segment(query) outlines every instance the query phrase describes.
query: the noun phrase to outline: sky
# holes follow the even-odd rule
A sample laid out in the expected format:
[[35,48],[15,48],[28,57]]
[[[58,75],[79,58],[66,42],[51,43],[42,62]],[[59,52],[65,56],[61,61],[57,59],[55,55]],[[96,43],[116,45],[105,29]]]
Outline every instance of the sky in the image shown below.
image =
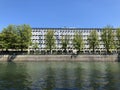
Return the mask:
[[60,28],[64,27],[77,28],[101,28],[106,26],[107,25],[111,25],[114,27],[120,27],[120,0],[0,0],[0,31],[4,28],[8,26],[10,24],[19,25],[24,24],[28,24],[33,28]]

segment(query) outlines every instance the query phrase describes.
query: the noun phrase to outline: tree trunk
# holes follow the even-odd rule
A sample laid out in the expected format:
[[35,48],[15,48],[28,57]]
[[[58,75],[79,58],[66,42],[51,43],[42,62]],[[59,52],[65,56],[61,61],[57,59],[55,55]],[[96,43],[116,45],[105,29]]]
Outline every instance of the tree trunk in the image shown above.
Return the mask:
[[80,47],[77,53],[78,54],[80,54]]
[[52,49],[50,46],[50,54],[52,54],[52,51],[51,53]]
[[110,52],[108,48],[107,49],[107,54],[110,54]]
[[94,45],[93,46],[93,55],[95,51]]
[[21,48],[21,52],[23,52],[23,48]]
[[6,53],[8,50],[9,49],[6,49]]

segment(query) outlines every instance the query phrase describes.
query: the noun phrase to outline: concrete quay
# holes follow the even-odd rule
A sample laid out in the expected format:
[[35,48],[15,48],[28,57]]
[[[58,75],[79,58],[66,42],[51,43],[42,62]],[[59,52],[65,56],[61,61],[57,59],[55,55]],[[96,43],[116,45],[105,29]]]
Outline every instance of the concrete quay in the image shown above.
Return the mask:
[[85,61],[92,62],[119,62],[120,61],[120,57],[116,54],[117,55],[0,55],[0,61],[6,61],[4,62],[9,61],[15,61],[13,62],[22,61],[76,61],[87,62]]

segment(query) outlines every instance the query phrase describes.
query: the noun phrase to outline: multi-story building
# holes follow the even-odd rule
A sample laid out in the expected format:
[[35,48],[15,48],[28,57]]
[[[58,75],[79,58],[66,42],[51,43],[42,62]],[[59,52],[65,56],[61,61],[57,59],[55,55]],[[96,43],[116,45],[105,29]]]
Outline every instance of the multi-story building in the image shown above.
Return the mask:
[[[56,48],[55,46],[54,50],[62,50],[62,47],[61,42],[62,36],[67,35],[71,36],[70,37],[69,40],[70,38],[69,45],[66,47],[68,47],[67,50],[73,50],[74,46],[73,48],[72,41],[74,37],[75,33],[82,33],[83,38],[84,42],[84,45],[83,52],[87,52],[91,51],[89,48],[88,41],[87,43],[87,38],[90,33],[92,30],[96,30],[99,36],[99,40],[101,41],[101,37],[100,37],[102,29],[103,28],[32,28],[32,42],[37,42],[39,45],[39,50],[45,50],[45,35],[48,30],[53,30],[54,32],[54,36],[56,40],[55,39]],[[100,42],[99,48],[95,49],[98,51],[102,51],[105,50],[105,49],[102,43]]]

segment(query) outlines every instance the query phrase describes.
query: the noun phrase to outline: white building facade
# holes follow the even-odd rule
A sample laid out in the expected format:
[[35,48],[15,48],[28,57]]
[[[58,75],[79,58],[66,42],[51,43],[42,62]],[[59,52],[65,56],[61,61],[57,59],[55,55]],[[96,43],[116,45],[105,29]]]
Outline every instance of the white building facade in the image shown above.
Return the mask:
[[61,50],[62,48],[61,42],[62,36],[67,35],[70,37],[69,40],[69,45],[67,46],[67,50],[73,50],[73,48],[74,48],[72,43],[75,33],[81,33],[83,37],[84,44],[84,48],[81,50],[84,52],[88,52],[92,50],[90,48],[89,50],[89,45],[87,41],[87,38],[90,33],[92,30],[96,30],[99,36],[100,45],[99,46],[96,50],[97,51],[101,51],[105,50],[105,49],[101,41],[101,34],[102,28],[32,28],[32,42],[37,42],[39,45],[39,50],[45,50],[46,45],[45,44],[45,34],[46,34],[48,30],[53,30],[54,32],[55,41],[56,47],[55,46],[54,50]]

